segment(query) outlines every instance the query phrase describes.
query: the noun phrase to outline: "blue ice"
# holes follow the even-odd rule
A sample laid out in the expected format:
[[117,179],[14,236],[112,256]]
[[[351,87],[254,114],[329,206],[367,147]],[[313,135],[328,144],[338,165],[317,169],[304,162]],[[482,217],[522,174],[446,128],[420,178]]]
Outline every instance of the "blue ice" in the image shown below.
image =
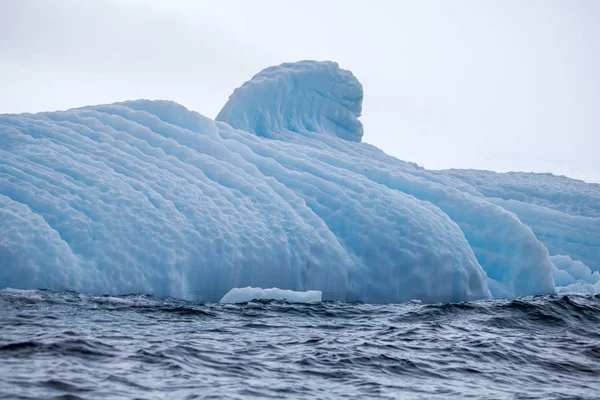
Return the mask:
[[428,303],[556,293],[562,291],[597,292],[600,266],[600,186],[546,174],[497,174],[485,171],[430,171],[390,156],[362,141],[362,85],[352,74],[332,62],[305,61],[266,68],[235,91],[214,121],[173,102],[141,100],[37,114],[0,115],[0,287],[65,289],[100,294],[146,293],[216,302],[233,288],[255,287],[322,292],[322,299],[382,303],[417,299]]

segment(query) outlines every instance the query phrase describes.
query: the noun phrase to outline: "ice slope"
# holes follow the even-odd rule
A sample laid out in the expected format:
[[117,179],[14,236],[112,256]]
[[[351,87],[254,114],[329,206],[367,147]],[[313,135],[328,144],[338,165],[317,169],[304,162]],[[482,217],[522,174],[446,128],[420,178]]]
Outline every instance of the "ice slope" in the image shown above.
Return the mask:
[[[557,268],[563,270],[521,217],[496,198],[488,198],[471,182],[447,172],[429,171],[389,156],[373,146],[360,142],[364,130],[359,120],[363,88],[351,73],[330,62],[306,61],[267,68],[235,91],[214,121],[172,102],[142,100],[40,114],[0,115],[0,287],[47,288],[111,294],[139,292],[215,301],[235,287],[275,287],[293,291],[319,290],[325,299],[373,302],[395,302],[417,299],[427,302],[454,301],[553,293]],[[531,226],[547,224],[536,219]]]
[[518,215],[519,219],[531,227],[536,236],[548,249],[552,256],[565,256],[582,262],[594,271],[600,271],[600,185],[587,183],[565,177],[548,174],[521,173],[515,172],[500,174],[487,171],[450,170],[445,172],[469,184],[490,201]]
[[490,198],[499,198],[505,200],[513,200],[532,204],[574,216],[589,217],[600,217],[600,184],[594,183],[588,183],[563,176],[558,176],[547,173],[533,173],[517,172],[499,173],[488,171],[466,170],[451,169],[445,172],[467,183],[477,189],[484,196]]

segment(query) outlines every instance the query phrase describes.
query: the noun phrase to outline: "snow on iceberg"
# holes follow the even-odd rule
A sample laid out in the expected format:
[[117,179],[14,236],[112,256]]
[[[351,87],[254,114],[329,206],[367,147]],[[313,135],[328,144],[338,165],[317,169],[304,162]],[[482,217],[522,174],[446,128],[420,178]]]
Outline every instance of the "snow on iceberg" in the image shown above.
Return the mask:
[[311,290],[303,292],[288,290],[284,290],[276,288],[265,289],[252,287],[246,287],[244,288],[232,288],[220,301],[220,303],[243,303],[255,300],[285,300],[298,303],[311,303],[320,302],[322,299],[322,292]]
[[[39,114],[0,115],[0,287],[66,289],[105,294],[140,292],[216,302],[234,287],[275,287],[294,291],[319,290],[327,300],[358,300],[368,302],[398,302],[417,298],[425,302],[454,301],[553,293],[556,266],[549,256],[565,254],[597,271],[598,230],[584,237],[568,217],[589,218],[587,227],[596,227],[598,215],[568,215],[565,220],[574,232],[554,246],[543,233],[554,229],[543,213],[577,208],[547,196],[546,202],[518,201],[494,195],[463,174],[447,171],[429,171],[392,157],[361,141],[363,128],[359,120],[362,104],[362,86],[350,72],[340,69],[336,63],[307,61],[267,68],[236,90],[214,121],[173,102],[142,100]],[[541,207],[544,212],[519,212],[519,207]]]

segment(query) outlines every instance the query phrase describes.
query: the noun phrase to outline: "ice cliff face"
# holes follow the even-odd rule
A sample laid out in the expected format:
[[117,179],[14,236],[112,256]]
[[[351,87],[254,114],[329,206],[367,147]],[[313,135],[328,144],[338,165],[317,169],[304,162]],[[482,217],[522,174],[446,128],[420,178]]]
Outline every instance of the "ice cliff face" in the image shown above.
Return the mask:
[[[268,68],[237,89],[214,121],[172,102],[143,100],[31,115],[0,115],[0,287],[68,289],[96,293],[142,292],[216,302],[233,287],[274,287],[299,291],[320,290],[324,299],[393,302],[415,299],[431,302],[554,293],[555,281],[574,290],[593,291],[596,287],[600,244],[598,208],[599,186],[547,175],[543,180],[527,180],[525,174],[499,175],[478,171],[428,171],[389,156],[371,145],[360,143],[364,129],[359,120],[363,88],[352,74],[339,68],[336,63],[307,61]],[[568,197],[570,185],[580,197]]]

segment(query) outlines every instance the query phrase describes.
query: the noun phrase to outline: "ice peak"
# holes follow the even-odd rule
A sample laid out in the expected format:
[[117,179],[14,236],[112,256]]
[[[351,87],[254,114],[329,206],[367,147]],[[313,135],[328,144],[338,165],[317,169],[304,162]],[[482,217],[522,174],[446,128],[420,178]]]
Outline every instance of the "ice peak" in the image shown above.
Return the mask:
[[240,87],[236,89],[215,120],[226,122],[233,127],[265,137],[276,137],[279,132],[292,132],[302,134],[325,134],[360,143],[363,133],[363,125],[358,119],[362,108],[363,90],[361,84],[351,72],[340,68],[336,62],[301,61],[294,63],[287,63],[266,68]]

